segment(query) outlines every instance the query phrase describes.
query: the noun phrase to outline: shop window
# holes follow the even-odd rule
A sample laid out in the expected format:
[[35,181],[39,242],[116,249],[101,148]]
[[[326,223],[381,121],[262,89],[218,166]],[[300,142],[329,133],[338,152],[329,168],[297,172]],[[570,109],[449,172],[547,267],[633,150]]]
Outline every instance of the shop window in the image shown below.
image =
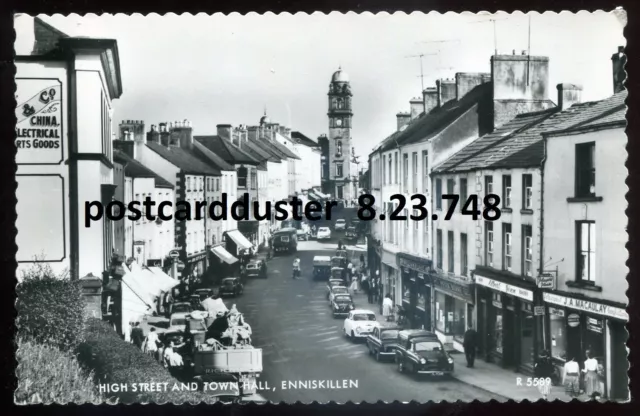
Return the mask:
[[512,270],[512,233],[511,224],[503,223],[503,266],[503,270],[510,271]]
[[521,335],[521,364],[533,366],[535,361],[534,344],[534,332],[535,322],[532,309],[532,305],[527,303],[522,303]]
[[455,268],[454,253],[455,245],[454,236],[454,232],[452,231],[448,231],[448,272],[450,273],[454,273],[455,271],[454,266]]
[[451,298],[440,292],[436,291],[435,294],[436,327],[437,330],[444,334],[448,335],[450,331],[450,320],[448,320],[448,313],[452,308],[452,298]]
[[459,203],[462,208],[466,203],[468,198],[468,187],[467,178],[460,178],[460,198]]
[[425,288],[423,285],[418,291],[417,296],[417,300],[416,298],[417,303],[417,307],[422,309],[425,310],[425,302],[426,304],[425,296],[424,292]]
[[410,298],[411,291],[411,287],[410,283],[409,276],[408,274],[403,274],[402,279],[402,297],[403,301],[409,302]]
[[596,177],[595,164],[595,142],[587,143],[576,144],[575,159],[575,189],[576,197],[590,197],[595,196],[595,181]]
[[600,364],[604,364],[605,357],[604,350],[604,321],[601,319],[585,316],[585,321],[584,322],[585,326],[584,351],[590,351],[593,358],[597,359]]
[[435,194],[436,204],[436,210],[442,210],[442,182],[441,178],[437,178],[435,182],[435,190],[436,196]]
[[453,297],[449,297],[452,302],[452,311],[453,319],[451,325],[451,331],[454,338],[455,339],[460,342],[463,342],[464,337],[464,333],[466,332],[465,324],[466,314],[467,305],[465,301]]
[[595,284],[595,259],[595,222],[580,221],[576,223],[577,235],[577,281],[587,284]]
[[551,353],[552,357],[565,361],[566,359],[566,324],[565,311],[557,308],[550,307],[548,308],[549,316],[549,322],[551,342]]
[[511,179],[511,175],[503,175],[502,180],[502,187],[503,185],[502,194],[502,204],[503,208],[511,208],[511,200],[512,192]]
[[523,209],[532,210],[532,174],[522,174],[522,199],[523,203],[522,207]]
[[493,300],[492,302],[494,319],[493,320],[493,336],[492,342],[495,352],[502,354],[503,352],[503,311],[501,299],[501,295],[497,293],[493,293]]
[[468,251],[467,238],[467,234],[461,232],[460,237],[460,251],[461,265],[461,269],[460,274],[463,276],[467,276],[468,270],[468,257],[467,259]]
[[523,261],[522,270],[522,274],[526,276],[533,276],[533,254],[532,231],[532,227],[528,225],[523,225],[522,228],[523,241],[522,242],[522,257]]
[[493,267],[494,238],[493,229],[493,222],[487,221],[485,223],[485,265],[489,267]]
[[442,246],[443,242],[442,235],[442,230],[438,229],[436,232],[436,236],[437,242],[436,240],[437,250],[437,262],[436,264],[438,269],[442,270],[443,264],[443,250]]

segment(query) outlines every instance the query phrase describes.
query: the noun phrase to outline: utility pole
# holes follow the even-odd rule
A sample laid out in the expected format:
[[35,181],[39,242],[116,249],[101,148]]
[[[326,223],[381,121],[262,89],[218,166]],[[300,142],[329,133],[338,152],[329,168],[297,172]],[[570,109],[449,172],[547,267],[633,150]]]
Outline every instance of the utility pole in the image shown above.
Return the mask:
[[481,20],[469,22],[469,23],[473,24],[478,23],[484,23],[491,22],[493,23],[494,41],[494,52],[496,56],[498,54],[497,41],[496,21],[505,20],[507,20],[507,18],[501,18],[497,19],[491,18],[489,19]]
[[424,91],[424,79],[423,66],[423,62],[422,58],[425,56],[429,56],[438,55],[435,53],[429,54],[421,53],[423,54],[406,56],[405,58],[420,58],[420,71],[421,85],[422,87],[421,92]]

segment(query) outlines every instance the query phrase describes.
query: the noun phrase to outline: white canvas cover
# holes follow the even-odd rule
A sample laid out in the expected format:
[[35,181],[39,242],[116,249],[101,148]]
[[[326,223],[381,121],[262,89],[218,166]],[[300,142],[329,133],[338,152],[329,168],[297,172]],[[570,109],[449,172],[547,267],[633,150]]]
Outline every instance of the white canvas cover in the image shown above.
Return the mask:
[[220,312],[227,313],[228,309],[224,303],[220,298],[216,299],[208,298],[201,302],[201,304],[210,315],[210,316],[214,317]]

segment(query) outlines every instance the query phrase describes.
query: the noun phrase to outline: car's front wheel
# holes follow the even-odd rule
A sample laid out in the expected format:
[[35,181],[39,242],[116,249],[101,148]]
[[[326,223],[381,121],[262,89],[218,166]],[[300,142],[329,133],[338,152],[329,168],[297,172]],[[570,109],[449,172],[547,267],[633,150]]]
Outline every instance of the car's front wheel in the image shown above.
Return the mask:
[[396,358],[398,372],[403,373],[405,369],[404,366],[404,364],[401,359]]

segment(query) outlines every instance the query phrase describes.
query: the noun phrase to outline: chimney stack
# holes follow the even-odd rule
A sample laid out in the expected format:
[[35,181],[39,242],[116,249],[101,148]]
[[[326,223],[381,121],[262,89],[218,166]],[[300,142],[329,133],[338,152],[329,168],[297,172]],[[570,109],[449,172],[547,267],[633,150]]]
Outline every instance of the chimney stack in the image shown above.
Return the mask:
[[399,131],[405,126],[409,124],[411,120],[411,115],[408,113],[404,112],[400,112],[396,115],[397,119],[397,130]]
[[574,104],[581,102],[582,87],[578,85],[566,83],[562,83],[557,85],[558,95],[557,104],[561,111],[565,110],[570,107]]
[[456,99],[456,84],[455,80],[446,78],[448,79],[441,79],[436,81],[437,94],[438,102],[438,107],[441,107],[451,100]]
[[618,46],[618,52],[612,55],[611,60],[612,60],[613,78],[614,93],[620,92],[626,89],[624,85],[626,78],[625,66],[626,64],[627,58],[624,52],[624,46]]
[[433,87],[427,87],[423,92],[423,99],[424,111],[427,115],[431,111],[438,106],[438,93],[437,88]]
[[422,99],[420,98],[412,98],[410,101],[410,120],[413,120],[419,117],[424,111],[424,103]]
[[232,126],[229,124],[220,124],[216,126],[217,128],[217,135],[224,139],[228,141],[231,141],[231,134]]
[[16,13],[14,19],[14,26],[16,33],[16,39],[14,45],[14,49],[17,56],[26,55],[31,55],[36,47],[35,18],[27,14],[21,13]]
[[470,91],[476,87],[491,80],[490,74],[486,73],[456,73],[455,79],[456,87],[456,99],[459,100],[463,97]]

